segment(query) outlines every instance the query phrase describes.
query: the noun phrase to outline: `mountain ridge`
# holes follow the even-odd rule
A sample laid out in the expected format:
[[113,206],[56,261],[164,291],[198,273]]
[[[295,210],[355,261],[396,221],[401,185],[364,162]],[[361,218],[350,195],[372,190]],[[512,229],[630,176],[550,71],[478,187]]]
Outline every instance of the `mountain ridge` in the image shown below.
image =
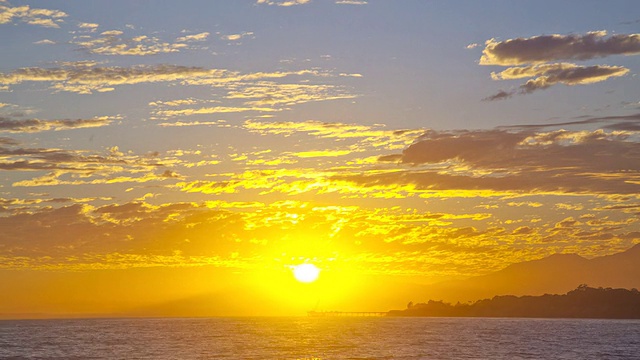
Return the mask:
[[541,295],[547,293],[565,293],[584,283],[595,287],[640,288],[640,244],[636,244],[626,250],[618,253],[588,259],[576,254],[554,254],[543,258],[511,264],[501,270],[488,274],[460,280],[436,283],[425,288],[426,295],[450,301],[472,301],[502,295]]

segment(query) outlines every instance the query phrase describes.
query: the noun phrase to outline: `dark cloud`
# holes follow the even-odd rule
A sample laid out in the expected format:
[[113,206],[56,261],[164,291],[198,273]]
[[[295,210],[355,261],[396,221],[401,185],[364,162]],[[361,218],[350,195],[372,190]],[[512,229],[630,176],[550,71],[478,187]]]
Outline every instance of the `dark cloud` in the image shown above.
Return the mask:
[[601,130],[590,132],[579,131],[575,132],[562,130],[544,133],[536,133],[524,131],[516,133],[498,130],[456,132],[454,133],[440,133],[409,146],[403,153],[403,162],[412,164],[433,163],[449,160],[458,159],[477,167],[497,169],[503,168],[510,169],[527,166],[539,169],[561,169],[578,167],[585,171],[621,171],[640,168],[640,144],[629,140],[624,135],[618,136],[608,134]]
[[605,126],[606,129],[624,131],[640,131],[640,123],[618,123],[614,124]]
[[495,94],[482,99],[482,101],[489,101],[504,100],[509,98],[515,93],[512,91],[508,92],[503,90],[500,90]]
[[105,126],[111,123],[112,119],[106,117],[93,119],[79,119],[73,120],[69,119],[57,120],[48,120],[32,119],[14,120],[0,116],[0,132],[8,132],[31,133],[52,130],[65,130],[81,128],[96,127],[100,127]]
[[175,172],[171,170],[166,170],[159,176],[167,178],[181,178],[181,176]]
[[517,228],[511,233],[514,235],[525,235],[529,234],[534,233],[535,230],[532,228],[528,226],[522,226]]
[[631,55],[640,53],[640,34],[618,34],[607,37],[604,31],[590,32],[584,35],[557,35],[559,34],[538,36],[527,38],[518,38],[499,41],[492,39],[487,42],[480,61],[480,65],[501,65],[506,66],[543,63],[561,60],[585,60],[613,55]]
[[439,173],[428,171],[414,171],[408,170],[391,174],[356,175],[334,176],[334,180],[348,181],[363,187],[403,185],[412,185],[421,191],[456,191],[463,195],[462,191],[480,191],[495,192],[497,197],[501,193],[540,194],[551,194],[611,195],[618,194],[635,195],[638,191],[638,185],[629,183],[626,179],[619,178],[613,179],[590,174],[581,174],[559,170],[537,170],[529,169],[529,171],[512,172],[498,171],[490,175],[478,176],[448,174],[443,171]]
[[634,194],[639,191],[637,173],[640,169],[640,144],[625,135],[607,133],[601,130],[591,132],[583,131],[574,132],[562,130],[543,133],[530,131],[513,132],[498,130],[481,130],[440,133],[432,132],[404,150],[402,154],[402,162],[413,165],[430,164],[439,164],[438,170],[411,169],[398,173],[366,175],[352,175],[337,178],[355,182],[364,186],[372,185],[413,184],[424,190],[491,190],[496,191],[618,194]]
[[[71,185],[87,183],[92,184],[109,182],[116,178],[118,182],[136,181],[167,180],[166,176],[153,174],[155,171],[163,166],[157,159],[132,155],[114,155],[111,151],[108,155],[92,154],[82,151],[41,148],[24,148],[14,146],[15,142],[9,142],[6,147],[0,146],[0,170],[15,171],[48,171],[47,175],[37,178],[13,183],[13,186],[34,186],[67,184]],[[82,180],[72,178],[71,173],[82,174]],[[66,180],[60,179],[66,176]]]
[[518,143],[522,141],[527,137],[527,133],[511,133],[504,131],[494,130],[492,131],[483,131],[452,133],[431,133],[429,137],[410,146],[403,151],[402,158],[403,162],[412,164],[435,163],[458,158],[466,161],[478,161],[479,159],[488,155],[491,156],[498,154],[503,158],[505,150],[511,153]]
[[386,155],[378,157],[378,161],[381,162],[396,162],[401,161],[403,156],[400,154],[393,154],[391,155]]
[[0,145],[17,145],[20,143],[14,139],[6,137],[0,137]]
[[610,78],[624,76],[630,71],[626,67],[604,65],[582,66],[570,63],[555,61],[570,60],[585,60],[613,55],[631,55],[640,54],[640,34],[623,34],[613,35],[608,37],[605,31],[591,32],[584,35],[547,35],[498,41],[494,39],[488,40],[480,60],[481,65],[513,66],[498,73],[492,73],[491,77],[495,80],[528,79],[518,90],[508,92],[501,91],[482,100],[489,101],[506,99],[515,94],[527,94],[559,84],[570,86],[590,84],[604,81]]
[[534,92],[534,91],[547,88],[557,84],[562,84],[570,86],[593,83],[603,81],[611,77],[617,77],[622,76],[628,73],[628,69],[621,67],[595,65],[597,66],[579,67],[574,67],[567,69],[560,69],[544,72],[541,76],[529,80],[524,84],[520,86],[520,92],[526,94]]
[[[517,129],[521,130],[528,129],[534,129],[538,130],[543,128],[565,126],[572,126],[592,124],[601,124],[602,129],[615,130],[623,130],[634,131],[640,128],[640,113],[635,114],[618,116],[592,117],[582,120],[562,122],[542,124],[521,125],[505,126],[501,126],[497,128],[506,130],[511,129]],[[614,124],[606,124],[610,122]]]

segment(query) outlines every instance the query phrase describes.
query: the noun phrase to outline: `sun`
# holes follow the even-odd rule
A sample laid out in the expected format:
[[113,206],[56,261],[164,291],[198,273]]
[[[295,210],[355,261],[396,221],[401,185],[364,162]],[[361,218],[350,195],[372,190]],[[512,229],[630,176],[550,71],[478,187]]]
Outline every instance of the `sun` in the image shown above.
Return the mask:
[[293,274],[296,279],[297,280],[303,283],[310,283],[314,281],[319,277],[320,269],[312,264],[305,263],[300,265],[292,266]]

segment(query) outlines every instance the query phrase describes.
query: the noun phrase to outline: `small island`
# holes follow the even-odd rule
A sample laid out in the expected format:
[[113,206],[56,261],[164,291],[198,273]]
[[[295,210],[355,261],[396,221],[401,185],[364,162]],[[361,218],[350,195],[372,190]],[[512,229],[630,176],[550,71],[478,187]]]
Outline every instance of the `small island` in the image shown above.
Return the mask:
[[440,301],[430,300],[426,303],[409,304],[405,310],[390,310],[387,316],[408,317],[512,317],[535,318],[579,318],[640,319],[640,291],[633,289],[593,288],[583,284],[563,295],[520,296],[506,295],[477,301],[473,303],[458,303],[454,305]]

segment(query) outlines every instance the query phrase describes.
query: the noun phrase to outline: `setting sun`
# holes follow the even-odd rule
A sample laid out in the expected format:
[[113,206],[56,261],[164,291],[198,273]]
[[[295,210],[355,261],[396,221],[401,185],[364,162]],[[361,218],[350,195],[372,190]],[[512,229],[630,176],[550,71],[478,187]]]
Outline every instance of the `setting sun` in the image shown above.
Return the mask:
[[305,283],[310,283],[315,281],[319,277],[320,269],[312,264],[300,264],[292,267],[294,277],[299,281]]

